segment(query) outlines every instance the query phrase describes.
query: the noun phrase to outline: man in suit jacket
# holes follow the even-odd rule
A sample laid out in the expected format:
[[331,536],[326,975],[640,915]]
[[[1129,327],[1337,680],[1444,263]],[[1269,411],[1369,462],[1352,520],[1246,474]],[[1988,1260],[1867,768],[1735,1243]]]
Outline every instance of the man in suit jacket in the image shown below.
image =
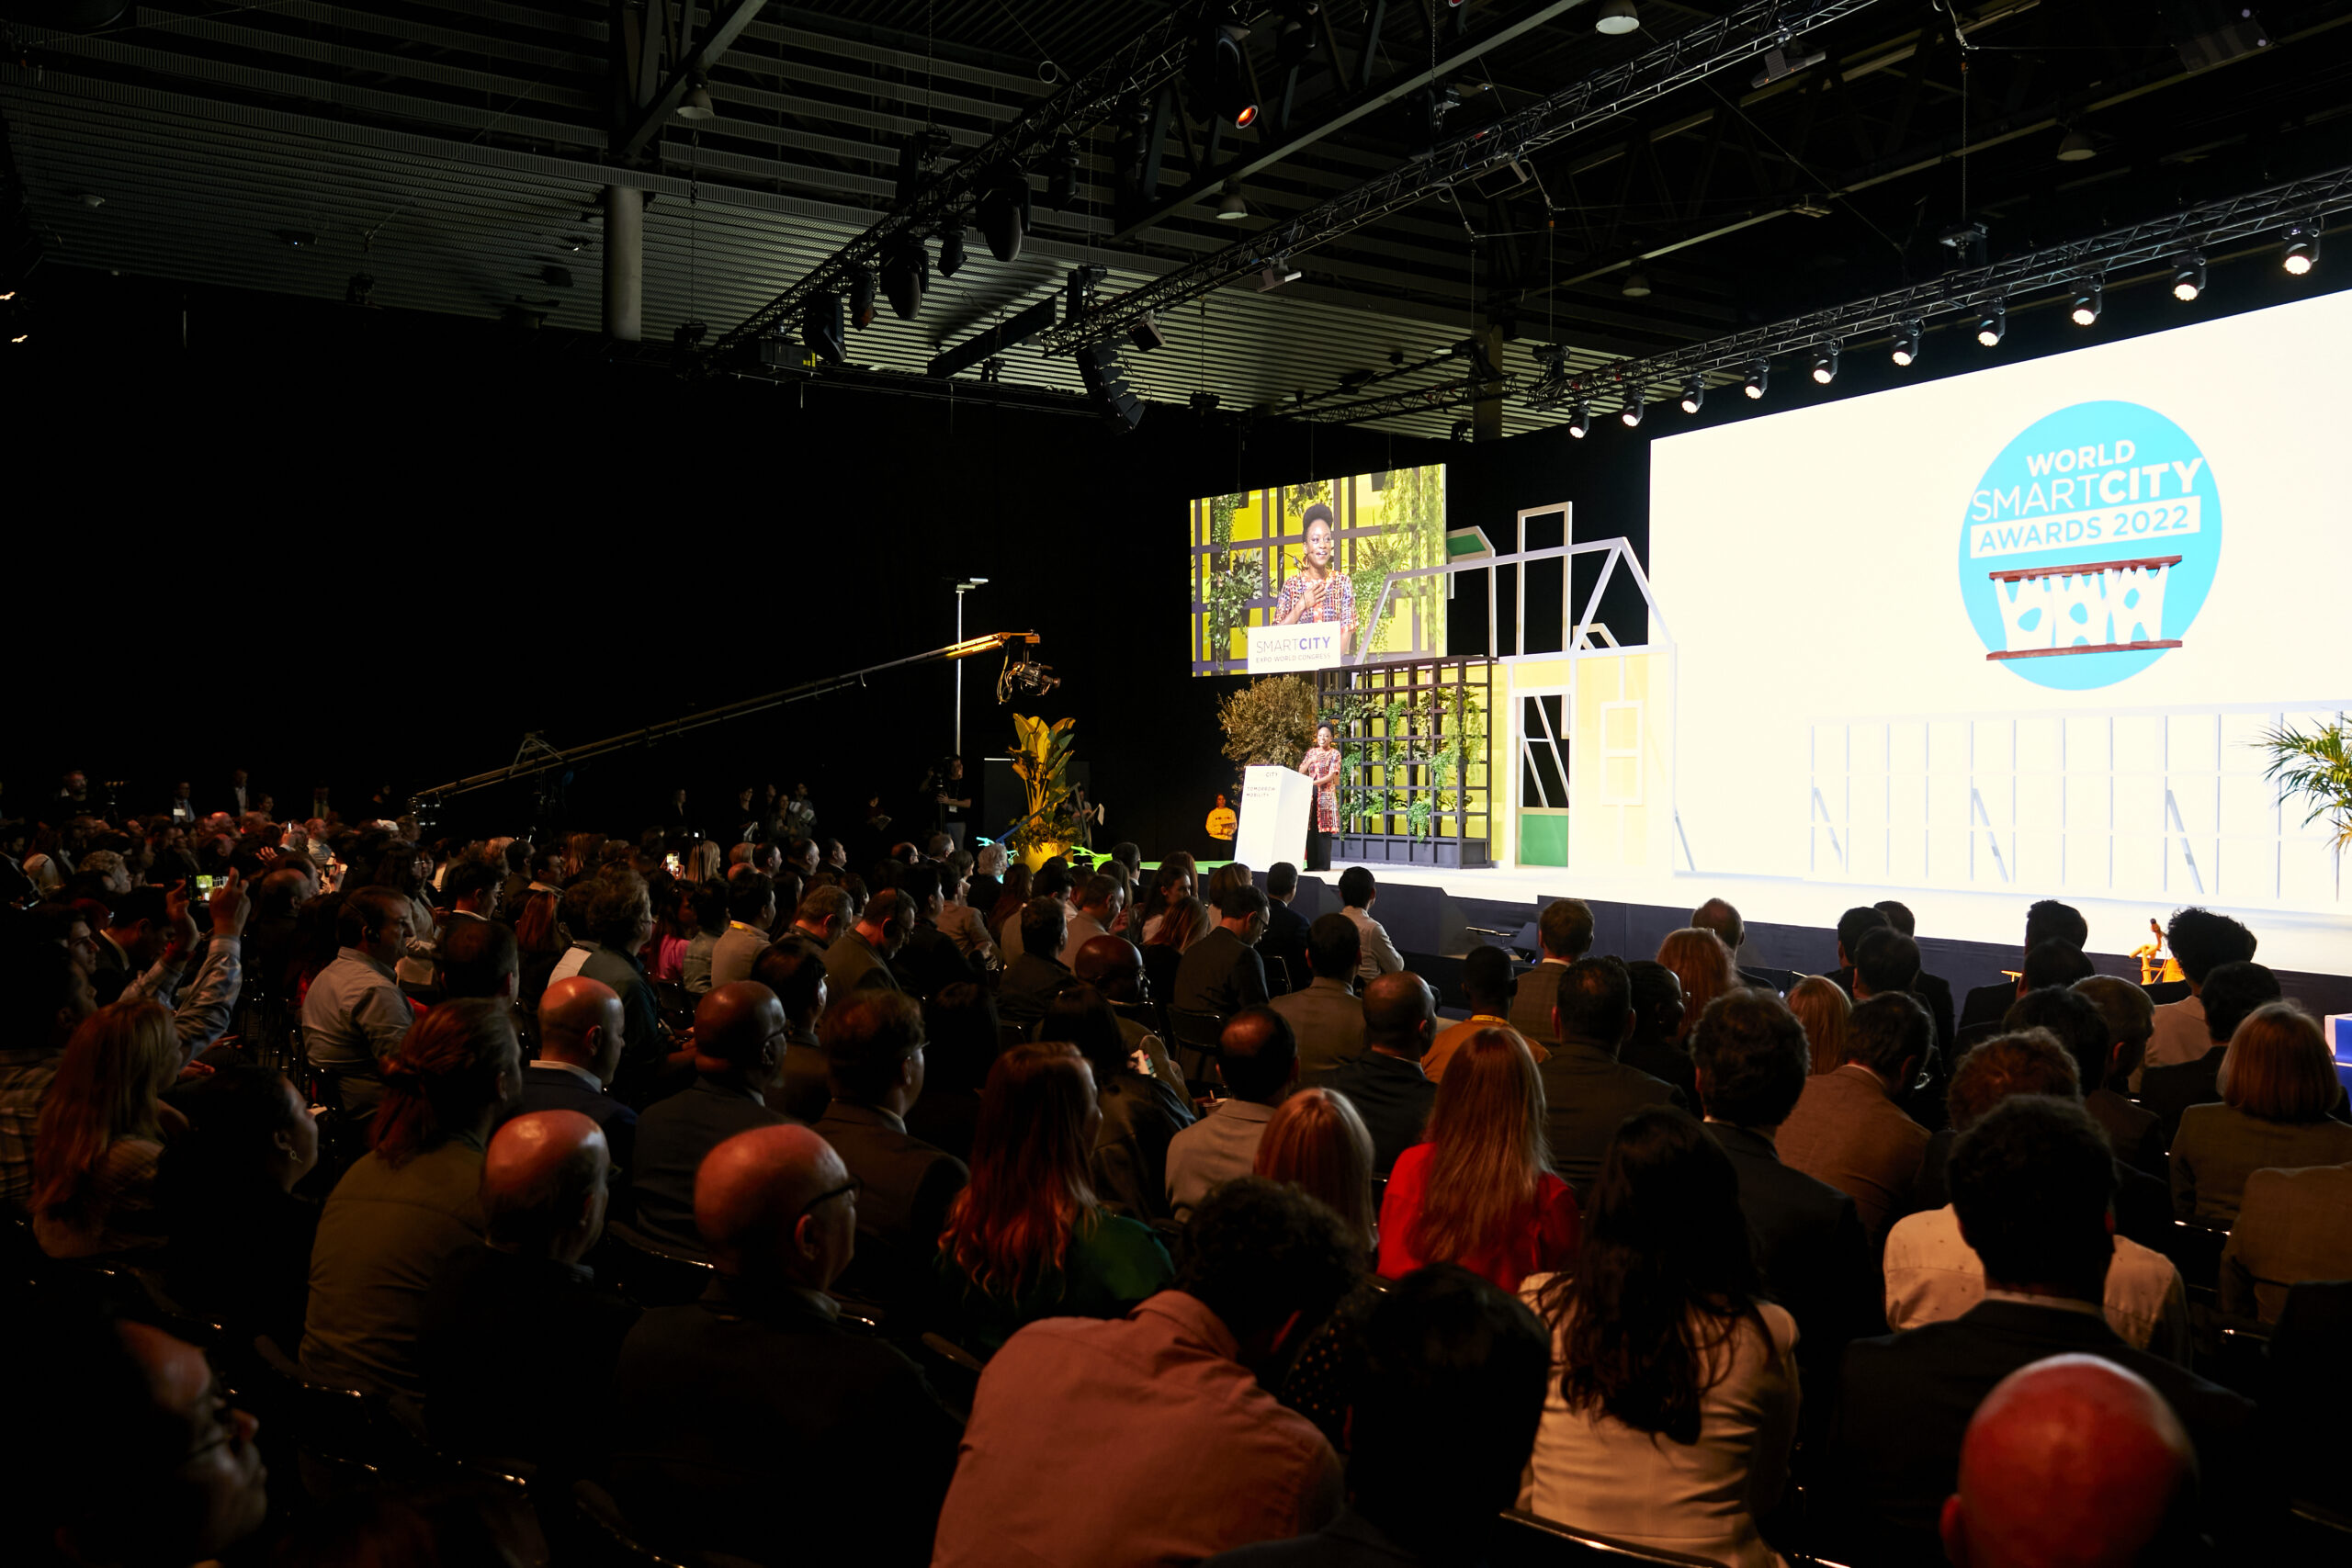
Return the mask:
[[892,887],[873,895],[855,925],[838,938],[825,953],[829,988],[837,1002],[857,989],[898,990],[901,988],[889,962],[904,947],[914,923],[915,908],[906,895]]
[[1018,919],[1023,937],[1023,951],[1009,961],[999,984],[998,1009],[1001,1022],[1025,1031],[1043,1020],[1055,997],[1076,981],[1072,972],[1051,956],[1062,951],[1067,927],[1067,915],[1059,898],[1048,896],[1032,898],[1020,911]]
[[774,880],[764,874],[747,871],[728,880],[726,896],[729,921],[711,949],[709,981],[713,987],[750,978],[755,959],[767,945],[778,913]]
[[647,1312],[624,1343],[613,1382],[611,1489],[632,1525],[673,1557],[702,1551],[772,1561],[780,1527],[774,1485],[782,1477],[813,1506],[791,1509],[794,1551],[810,1560],[914,1567],[928,1562],[935,1520],[956,1462],[958,1430],[916,1367],[885,1341],[842,1329],[829,1291],[854,1249],[859,1193],[837,1153],[808,1128],[783,1125],[753,1129],[718,1144],[700,1168],[694,1209],[714,1266],[715,1280],[698,1303]]
[[637,1131],[637,1168],[632,1183],[632,1212],[627,1225],[615,1224],[625,1241],[636,1235],[665,1247],[698,1253],[703,1244],[694,1218],[696,1172],[710,1151],[740,1132],[783,1122],[786,1117],[765,1102],[775,1089],[788,1026],[784,1009],[772,990],[755,982],[745,981],[717,987],[703,998],[695,1013],[695,1078],[685,1089],[652,1104],[640,1116]]
[[2088,1354],[2122,1365],[2162,1393],[2195,1443],[2202,1471],[2205,1522],[2229,1546],[2259,1529],[2271,1506],[2251,1435],[2251,1402],[2124,1343],[2105,1322],[2100,1301],[2113,1248],[2107,1224],[2115,1163],[2097,1123],[2075,1102],[2046,1096],[2018,1096],[2001,1102],[1960,1138],[1951,1159],[1953,1198],[1963,1237],[1983,1261],[1987,1297],[1963,1315],[1883,1338],[1860,1340],[1849,1347],[1824,1483],[1838,1492],[1827,1516],[1852,1520],[1856,1534],[1835,1554],[1852,1562],[1937,1561],[1939,1519],[1957,1473],[1962,1438],[1972,1415],[1996,1384],[2020,1367],[2056,1355]]
[[970,1179],[963,1161],[908,1134],[903,1118],[922,1094],[924,1078],[922,1016],[918,1003],[902,992],[871,989],[845,995],[827,1010],[820,1029],[831,1074],[831,1103],[814,1129],[828,1140],[862,1187],[855,1207],[859,1250],[843,1273],[842,1291],[893,1311],[910,1308],[922,1296],[950,1202]]
[[1293,863],[1278,862],[1269,868],[1266,890],[1270,900],[1267,934],[1258,945],[1261,957],[1267,961],[1270,987],[1281,991],[1306,987],[1311,970],[1307,948],[1309,922],[1292,907],[1298,888],[1299,870]]
[[1172,1005],[1181,1010],[1227,1018],[1247,1008],[1264,1005],[1269,998],[1264,969],[1255,947],[1267,929],[1268,898],[1253,884],[1243,882],[1227,886],[1218,895],[1218,923],[1182,955],[1172,987]]
[[1612,957],[1586,957],[1566,966],[1558,979],[1550,1031],[1554,1042],[1549,1055],[1537,1069],[1545,1092],[1547,1134],[1555,1168],[1583,1200],[1618,1129],[1626,1117],[1648,1105],[1666,1104],[1690,1109],[1679,1089],[1618,1061],[1618,1052],[1631,1034],[1635,1021],[1630,1000],[1630,982],[1623,964]]
[[1385,1179],[1404,1150],[1421,1141],[1437,1089],[1422,1071],[1421,1062],[1436,1037],[1437,998],[1426,981],[1408,970],[1379,976],[1367,986],[1363,1003],[1365,1050],[1321,1078],[1322,1086],[1346,1095],[1360,1113],[1373,1139],[1375,1174]]
[[[2060,941],[2080,952],[2087,945],[2087,922],[2078,910],[2059,901],[2044,899],[2029,907],[2023,952],[2029,953],[2043,942]],[[1997,1027],[2011,1002],[2028,987],[2006,979],[1996,984],[1973,987],[1966,995],[1957,1024],[1958,1033]]]
[[[1921,969],[1908,988],[1927,1007],[1934,1022],[1936,1045],[1948,1069],[1953,1055],[1957,1023],[1954,996],[1948,981]],[[1871,907],[1886,917],[1891,927],[1902,936],[1917,941],[1916,918],[1908,907],[1898,900],[1883,900]]]
[[599,981],[577,976],[549,984],[538,1007],[539,1055],[525,1066],[518,1112],[563,1110],[584,1113],[603,1132],[613,1168],[625,1177],[633,1161],[637,1111],[607,1092],[625,1043],[625,1013],[617,994]]
[[899,874],[896,889],[908,898],[914,911],[914,922],[906,942],[892,963],[903,987],[927,1002],[950,984],[978,980],[979,973],[952,935],[940,928],[947,908],[940,866],[926,863],[910,867]]
[[1804,976],[1796,971],[1744,964],[1739,960],[1745,939],[1744,920],[1736,908],[1722,898],[1711,898],[1694,909],[1688,923],[1692,928],[1710,931],[1716,934],[1732,954],[1737,976],[1745,984],[1784,994]]
[[1273,999],[1270,1006],[1291,1025],[1297,1038],[1301,1072],[1309,1076],[1324,1075],[1361,1055],[1364,1047],[1364,1012],[1351,984],[1360,959],[1360,935],[1354,923],[1337,912],[1319,916],[1309,929],[1308,960],[1314,977],[1305,988]]
[[1519,976],[1510,1016],[1510,1025],[1531,1043],[1551,1048],[1560,1040],[1555,1023],[1556,997],[1567,968],[1584,957],[1593,944],[1595,926],[1590,908],[1581,898],[1556,899],[1544,909],[1537,923],[1541,959],[1536,966]]
[[812,1124],[822,1117],[831,1100],[830,1070],[818,1032],[818,1022],[831,1000],[821,949],[797,931],[769,945],[754,964],[753,978],[775,992],[787,1017],[787,1032],[776,1089],[765,1098],[792,1119]]
[[2352,1164],[2252,1171],[2245,1184],[2239,1214],[2223,1252],[2219,1285],[2223,1310],[2274,1325],[2282,1312],[2288,1289],[2301,1280],[2352,1279]]
[[1877,1239],[1907,1208],[1928,1142],[1929,1133],[1898,1109],[1894,1099],[1909,1082],[1932,1039],[1932,1022],[1917,998],[1897,991],[1859,1003],[1849,1017],[1845,1063],[1833,1072],[1809,1077],[1776,1139],[1779,1155],[1785,1163],[1844,1192],[1855,1201],[1866,1233]]
[[1705,1013],[1691,1035],[1706,1128],[1732,1162],[1765,1284],[1798,1322],[1797,1356],[1807,1397],[1808,1427],[1818,1431],[1835,1404],[1836,1378],[1849,1341],[1885,1330],[1876,1269],[1856,1205],[1847,1194],[1781,1162],[1774,1136],[1798,1101],[1810,1073],[1809,1050],[1802,1026],[1777,996],[1751,989],[1719,998]]

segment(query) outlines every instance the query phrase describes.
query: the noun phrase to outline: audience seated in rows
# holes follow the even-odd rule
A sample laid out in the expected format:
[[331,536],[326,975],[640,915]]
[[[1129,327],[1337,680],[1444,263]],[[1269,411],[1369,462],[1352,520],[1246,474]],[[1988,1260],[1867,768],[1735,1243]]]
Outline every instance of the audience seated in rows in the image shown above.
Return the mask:
[[317,1229],[300,1362],[308,1377],[371,1393],[417,1398],[424,1392],[416,1348],[426,1297],[443,1263],[481,1238],[486,1226],[478,1190],[488,1137],[521,1089],[515,1034],[507,1008],[494,1001],[466,999],[436,1005],[413,1026],[396,1051],[379,1064],[385,1091],[369,1125],[369,1151],[344,1174],[327,1202]]
[[1310,1077],[1324,1074],[1362,1055],[1364,1048],[1364,1012],[1353,985],[1363,945],[1358,925],[1340,913],[1320,915],[1307,930],[1307,963],[1314,977],[1305,987],[1276,998],[1269,1005],[1289,1023],[1296,1038],[1302,1073]]
[[2290,1288],[2301,1281],[2352,1280],[2352,1162],[2293,1168],[2255,1170],[2246,1178],[2238,1215],[2223,1249],[2219,1281],[2220,1303],[2225,1312],[2270,1325],[2279,1321]]
[[1269,898],[1267,932],[1258,944],[1261,956],[1268,964],[1270,978],[1279,970],[1285,990],[1304,987],[1308,983],[1309,966],[1307,945],[1310,922],[1293,908],[1299,887],[1299,868],[1293,863],[1278,862],[1269,867],[1265,890]]
[[[1983,1263],[1963,1237],[1956,1210],[1948,1204],[1898,1220],[1887,1236],[1883,1256],[1887,1324],[1897,1330],[1957,1317],[1983,1300],[1987,1288]],[[1962,1057],[1948,1090],[1952,1130],[1962,1134],[2006,1100],[2025,1094],[2079,1101],[2075,1063],[2048,1029],[2030,1028],[1981,1042]],[[2118,1234],[2101,1302],[2109,1325],[2127,1343],[2182,1365],[2188,1365],[2189,1325],[2184,1284],[2166,1255]],[[2031,993],[2010,1010],[2012,1019],[2034,998],[2046,995],[2078,1001],[2062,990]],[[2130,1168],[2118,1161],[2116,1176],[2120,1183]]]
[[838,998],[860,989],[902,990],[891,964],[914,930],[915,909],[910,900],[894,887],[873,894],[854,925],[827,948],[824,958],[830,991]]
[[271,1068],[231,1064],[201,1078],[178,1102],[189,1126],[165,1152],[157,1187],[169,1239],[163,1267],[171,1300],[207,1321],[220,1323],[243,1343],[266,1335],[281,1348],[300,1348],[307,1305],[310,1264],[320,1218],[319,1205],[295,1192],[316,1166],[321,1149],[318,1125],[306,1100],[282,1073]]
[[[2045,1031],[2070,1058],[2077,1086],[2092,1084],[2109,1049],[2109,1027],[2091,998],[2070,986],[2052,985],[2027,992],[2012,1004],[2003,1021],[2004,1033]],[[2109,1134],[2110,1147],[2119,1150],[2115,1210],[2118,1235],[2160,1251],[2170,1246],[2173,1214],[2165,1179],[2140,1168],[2120,1153],[2129,1145],[2120,1142],[2087,1094],[2082,1095],[2086,1106]],[[1935,1133],[1911,1206],[1914,1211],[1940,1207],[1947,1200],[1944,1168],[1953,1134],[1948,1129]],[[2126,1102],[2124,1106],[2153,1129],[2154,1118]]]
[[2248,961],[2222,964],[2208,973],[2196,998],[2210,1035],[2207,1052],[2188,1061],[2146,1067],[2141,1077],[2141,1104],[2156,1118],[2167,1151],[2177,1144],[2180,1126],[2189,1107],[2221,1101],[2220,1074],[2237,1027],[2259,1007],[2280,998],[2282,993],[2276,976],[2267,967]]
[[1107,1211],[1098,1201],[1088,1175],[1101,1122],[1091,1069],[1073,1044],[1050,1043],[1012,1046],[991,1066],[975,1140],[969,1183],[956,1196],[938,1240],[936,1318],[948,1337],[978,1353],[990,1354],[1025,1325],[1048,1316],[1118,1317],[1164,1286],[1171,1271],[1166,1249],[1148,1225]]
[[1804,1029],[1809,1049],[1811,1074],[1834,1073],[1844,1062],[1845,1043],[1852,1005],[1849,993],[1831,979],[1818,975],[1801,977],[1786,993],[1786,1003]]
[[[1261,1382],[1324,1319],[1358,1274],[1357,1247],[1330,1212],[1295,1190],[1242,1176],[1208,1196],[1189,1228],[1186,1261],[1170,1287],[1109,1321],[1059,1315],[1031,1324],[1005,1342],[982,1374],[937,1531],[933,1568],[1019,1562],[1041,1568],[1110,1568],[1194,1561],[1234,1548],[1316,1532],[1338,1517],[1343,1500],[1341,1462],[1311,1421],[1279,1405]],[[1043,1477],[1073,1477],[1071,1484],[1039,1484]]]
[[77,1026],[41,1101],[34,1144],[30,1211],[35,1238],[51,1258],[82,1258],[154,1249],[166,1241],[155,1183],[164,1155],[162,1095],[177,1078],[183,1064],[169,1012],[153,1000],[124,999],[101,1008]]
[[[1957,1023],[1954,996],[1948,981],[1926,971],[1924,965],[1908,988],[1930,1012],[1939,1051],[1948,1061],[1954,1053]],[[1895,899],[1877,901],[1872,907],[1885,917],[1891,929],[1908,940],[1917,941],[1915,915],[1908,906]]]
[[1545,1141],[1545,1090],[1525,1043],[1511,1030],[1491,1026],[1472,1039],[1437,1090],[1426,1141],[1405,1151],[1387,1183],[1380,1216],[1380,1273],[1393,1280],[1431,1262],[1457,1263],[1513,1292],[1527,1276],[1566,1269],[1575,1256],[1579,1230],[1577,1198],[1555,1171]]
[[[2021,953],[2028,955],[2043,943],[2054,941],[2078,953],[2087,947],[2088,923],[2077,909],[2058,900],[2043,899],[2028,908]],[[1964,998],[1957,1025],[1963,1049],[1973,1029],[1980,1035],[1996,1031],[2010,1004],[2024,991],[2038,987],[2023,984],[2022,978],[2016,983],[2005,981],[1970,988]]]
[[925,1009],[927,1032],[925,1092],[904,1119],[910,1134],[969,1164],[988,1075],[1001,1048],[1001,1031],[992,994],[977,981],[966,981],[944,987]]
[[1739,910],[1726,900],[1717,897],[1708,899],[1692,911],[1688,926],[1713,933],[1730,954],[1741,985],[1785,994],[1801,977],[1793,971],[1743,963],[1747,931]]
[[1646,1105],[1688,1106],[1679,1089],[1621,1062],[1617,1055],[1635,1027],[1626,967],[1615,958],[1588,956],[1561,967],[1551,987],[1550,1055],[1538,1067],[1546,1111],[1545,1132],[1552,1167],[1581,1196],[1598,1176],[1608,1145],[1625,1118]]
[[1747,1241],[1736,1176],[1723,1149],[1679,1107],[1651,1107],[1630,1116],[1603,1160],[1573,1272],[1528,1280],[1523,1292],[1553,1329],[1557,1376],[1547,1394],[1521,1496],[1530,1511],[1620,1540],[1755,1568],[1778,1562],[1758,1524],[1779,1505],[1800,1415],[1795,1323],[1785,1308],[1767,1299]]
[[1182,1011],[1225,1019],[1247,1008],[1264,1006],[1270,998],[1265,968],[1255,948],[1267,931],[1269,901],[1262,892],[1248,882],[1236,882],[1217,889],[1215,925],[1180,957],[1170,998],[1171,1006]]
[[383,1093],[379,1065],[397,1052],[415,1015],[393,976],[392,965],[403,953],[412,932],[409,902],[387,888],[361,887],[343,897],[334,919],[339,945],[332,964],[311,979],[300,1008],[303,1037],[311,1066],[331,1075],[334,1090],[327,1104],[359,1116],[371,1111]]
[[694,1216],[715,1274],[699,1302],[646,1312],[622,1343],[612,1387],[610,1487],[634,1529],[673,1553],[719,1553],[758,1563],[784,1560],[921,1565],[932,1557],[933,1526],[956,1463],[956,1427],[919,1370],[890,1344],[844,1328],[829,1289],[854,1254],[858,1187],[835,1152],[809,1128],[777,1123],[737,1133],[716,1145],[695,1176]]
[[1510,1025],[1532,1046],[1548,1050],[1560,1040],[1555,1020],[1556,996],[1568,967],[1585,957],[1595,940],[1595,919],[1588,904],[1577,898],[1556,899],[1544,908],[1537,921],[1539,963],[1520,976],[1510,1016]]
[[1346,1095],[1372,1134],[1376,1175],[1385,1181],[1400,1156],[1422,1139],[1437,1090],[1423,1071],[1422,1061],[1436,1034],[1437,997],[1424,979],[1408,970],[1382,975],[1367,984],[1363,999],[1364,1050],[1314,1080]]
[[1297,1042],[1285,1017],[1267,1007],[1244,1010],[1227,1021],[1220,1036],[1219,1072],[1231,1098],[1217,1100],[1196,1123],[1180,1132],[1170,1142],[1167,1163],[1168,1197],[1171,1213],[1182,1224],[1216,1185],[1250,1172],[1265,1124],[1299,1077]]
[[766,946],[778,912],[775,885],[770,877],[756,872],[730,878],[725,885],[726,925],[712,944],[707,962],[707,979],[701,991],[751,978],[752,964]]
[[819,1023],[831,998],[822,949],[797,931],[766,946],[755,961],[751,978],[770,989],[786,1012],[786,1033],[775,1090],[765,1097],[769,1104],[797,1121],[811,1124],[822,1117],[830,1101],[829,1068],[819,1032]]
[[1054,997],[1075,978],[1053,955],[1063,950],[1067,936],[1066,913],[1058,899],[1049,896],[1032,899],[1021,908],[1018,928],[1023,933],[1023,950],[1009,958],[998,987],[998,1009],[1002,1023],[1025,1032],[1042,1020]]
[[1380,975],[1402,970],[1406,964],[1382,923],[1371,916],[1371,908],[1379,896],[1374,875],[1366,866],[1349,866],[1337,879],[1343,916],[1357,927],[1360,938],[1360,955],[1355,979],[1366,982]]
[[2161,1180],[2167,1178],[2167,1166],[2163,1130],[2155,1114],[2130,1099],[2128,1085],[2138,1076],[2152,1031],[2154,1005],[2144,988],[2131,980],[2107,976],[2094,976],[2076,981],[2072,989],[2094,1006],[2105,1030],[2107,1046],[2095,1061],[2077,1055],[2086,1107],[2100,1123],[2119,1158]]
[[2255,1009],[2233,1032],[2218,1074],[2219,1102],[2188,1106],[2171,1145],[2171,1187],[2176,1219],[2225,1230],[2236,1221],[2245,1182],[2253,1171],[2352,1163],[2352,1126],[2338,1119],[2346,1096],[2318,1023],[2296,1003],[2274,1002]]
[[2011,1372],[2052,1355],[2094,1355],[2133,1371],[2160,1392],[2194,1442],[2204,1488],[2202,1518],[2228,1544],[2262,1529],[2269,1510],[2248,1401],[2123,1342],[2103,1320],[2104,1283],[2115,1249],[2108,1225],[2116,1162],[2096,1122],[2074,1100],[2022,1094],[1998,1103],[1956,1141],[1951,1162],[1951,1198],[1963,1239],[1983,1262],[1986,1298],[1957,1318],[1855,1344],[1848,1351],[1827,1461],[1820,1472],[1846,1562],[1935,1562],[1941,1555],[1938,1531],[1971,1417],[1992,1388]]
[[[1634,960],[1625,964],[1629,1002],[1634,1014],[1634,1031],[1618,1055],[1621,1062],[1678,1089],[1688,1104],[1696,1104],[1695,1069],[1689,1042],[1690,1029],[1704,1008],[1702,1003],[1694,1008],[1689,999],[1683,976],[1667,964],[1654,960]],[[1703,971],[1714,969],[1713,958],[1693,942],[1682,944],[1685,965]],[[1728,984],[1706,984],[1708,1000],[1732,988]],[[1726,955],[1723,970],[1707,977],[1709,982],[1720,981],[1722,975],[1730,973]],[[1709,933],[1700,932],[1710,942],[1717,941]]]

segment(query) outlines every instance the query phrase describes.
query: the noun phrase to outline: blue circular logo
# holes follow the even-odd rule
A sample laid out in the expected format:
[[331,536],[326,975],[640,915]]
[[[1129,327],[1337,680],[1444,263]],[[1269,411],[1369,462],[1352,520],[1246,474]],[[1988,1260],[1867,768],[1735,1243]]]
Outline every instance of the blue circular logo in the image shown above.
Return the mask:
[[2075,404],[2039,420],[2012,440],[1988,468],[1965,509],[1958,558],[1963,604],[1989,658],[2038,685],[2064,691],[2109,686],[2142,671],[2185,641],[2214,581],[2222,537],[2222,512],[2211,468],[2182,427],[2147,407],[2118,400]]

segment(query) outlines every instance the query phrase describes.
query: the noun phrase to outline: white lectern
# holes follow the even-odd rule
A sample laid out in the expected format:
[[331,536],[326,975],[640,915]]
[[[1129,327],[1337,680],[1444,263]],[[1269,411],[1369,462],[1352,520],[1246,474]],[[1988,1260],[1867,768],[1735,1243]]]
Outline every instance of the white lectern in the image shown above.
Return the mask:
[[1286,767],[1261,765],[1247,768],[1233,853],[1235,858],[1258,872],[1282,860],[1303,865],[1315,787],[1305,775]]

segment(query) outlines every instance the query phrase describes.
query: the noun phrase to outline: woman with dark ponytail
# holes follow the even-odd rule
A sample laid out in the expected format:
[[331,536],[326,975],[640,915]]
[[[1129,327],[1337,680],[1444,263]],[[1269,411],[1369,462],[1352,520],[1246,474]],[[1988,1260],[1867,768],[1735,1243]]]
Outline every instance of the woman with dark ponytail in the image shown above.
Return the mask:
[[1592,1190],[1575,1274],[1528,1280],[1524,1292],[1554,1330],[1555,1366],[1521,1503],[1535,1514],[1626,1541],[1671,1550],[1740,1568],[1765,1568],[1781,1561],[1756,1524],[1780,1499],[1800,1404],[1793,1318],[1763,1296],[1734,1169],[1723,1150],[1686,1111],[1655,1107],[1628,1118],[1615,1136]]
[[505,1107],[520,1094],[520,1066],[510,1008],[503,998],[444,1001],[419,1019],[379,1068],[386,1090],[372,1121],[369,1153],[346,1171],[325,1207],[314,1248],[301,1359],[306,1374],[373,1393],[423,1397],[414,1350],[424,1297],[441,1263],[481,1237],[486,1226],[477,1195],[487,1140]]

